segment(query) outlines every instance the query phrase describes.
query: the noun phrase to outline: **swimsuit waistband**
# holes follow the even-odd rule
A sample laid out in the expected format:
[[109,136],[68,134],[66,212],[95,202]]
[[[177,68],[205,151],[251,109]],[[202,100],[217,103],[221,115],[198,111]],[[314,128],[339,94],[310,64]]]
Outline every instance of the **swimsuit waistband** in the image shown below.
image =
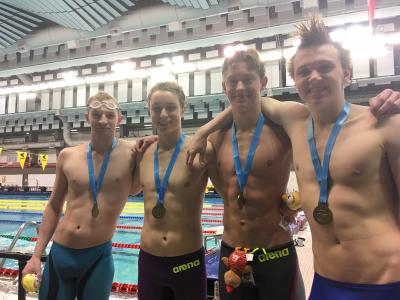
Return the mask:
[[112,242],[110,241],[106,241],[105,243],[90,247],[84,248],[74,248],[68,247],[54,241],[53,242],[53,246],[61,248],[68,250],[77,251],[84,251],[99,248],[99,249],[104,247],[111,246],[112,246]]
[[280,250],[290,247],[294,246],[294,241],[291,241],[287,243],[271,247],[266,247],[268,248],[263,247],[259,247],[251,248],[237,246],[237,247],[230,246],[230,245],[223,241],[221,241],[221,246],[233,250],[238,249],[243,251],[247,253],[268,252]]

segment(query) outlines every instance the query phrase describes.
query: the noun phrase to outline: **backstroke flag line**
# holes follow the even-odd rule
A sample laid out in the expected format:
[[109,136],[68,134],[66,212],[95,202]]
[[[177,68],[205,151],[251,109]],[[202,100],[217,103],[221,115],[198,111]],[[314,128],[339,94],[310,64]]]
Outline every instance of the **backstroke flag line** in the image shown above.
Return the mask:
[[22,168],[23,170],[24,166],[27,156],[27,152],[20,151],[16,151],[17,153],[21,168]]
[[48,155],[46,154],[39,154],[40,163],[43,170],[44,171],[46,167],[48,159]]

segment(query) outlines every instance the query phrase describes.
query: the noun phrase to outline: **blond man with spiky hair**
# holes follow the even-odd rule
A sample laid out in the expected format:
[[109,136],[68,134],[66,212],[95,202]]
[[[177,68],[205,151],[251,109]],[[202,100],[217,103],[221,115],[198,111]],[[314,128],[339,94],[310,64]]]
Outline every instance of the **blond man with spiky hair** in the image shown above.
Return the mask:
[[[350,104],[345,100],[344,89],[350,78],[350,54],[341,45],[332,41],[321,18],[315,15],[298,26],[301,43],[289,65],[289,71],[293,78],[300,97],[307,105],[294,102],[280,102],[270,98],[262,101],[262,111],[270,119],[284,128],[290,138],[293,150],[293,162],[302,198],[303,208],[310,223],[312,234],[315,273],[310,300],[376,300],[380,299],[391,300],[400,299],[400,139],[396,129],[400,126],[400,115],[395,115],[382,119],[376,118],[388,112],[399,112],[400,93],[387,89],[373,99],[371,108]],[[214,128],[221,128],[229,120],[228,113],[224,113],[207,126],[207,134]],[[205,134],[199,135],[190,151],[197,152]]]
[[[339,44],[332,41],[320,16],[314,15],[297,27],[301,41],[300,45],[289,65],[289,71],[294,80],[299,95],[308,107],[294,103],[284,103],[271,100],[265,102],[268,114],[273,120],[284,127],[292,142],[294,165],[303,202],[303,208],[308,218],[312,232],[315,274],[310,299],[352,299],[356,300],[399,299],[400,295],[400,146],[400,139],[394,128],[400,127],[400,115],[394,115],[382,120],[376,118],[367,107],[350,104],[345,100],[344,89],[350,78],[350,53]],[[398,98],[398,93],[392,93]]]
[[[356,300],[389,299],[399,299],[400,292],[400,139],[394,128],[400,127],[400,115],[394,115],[382,120],[375,117],[367,107],[350,104],[345,100],[344,89],[350,78],[350,53],[339,44],[332,41],[320,16],[314,15],[297,27],[301,41],[300,46],[290,62],[289,71],[294,80],[299,96],[308,106],[287,102],[265,101],[267,114],[276,122],[284,127],[292,142],[294,165],[303,202],[303,208],[308,218],[312,232],[315,274],[310,299],[352,299]],[[398,93],[393,93],[392,97],[399,98]]]

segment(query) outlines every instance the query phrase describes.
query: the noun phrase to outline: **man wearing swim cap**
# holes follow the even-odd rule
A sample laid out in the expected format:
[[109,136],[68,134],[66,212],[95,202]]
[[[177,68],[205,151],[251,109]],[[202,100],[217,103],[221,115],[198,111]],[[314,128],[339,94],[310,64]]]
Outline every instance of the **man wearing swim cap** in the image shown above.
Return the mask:
[[[111,240],[120,214],[127,200],[129,194],[136,194],[139,190],[133,179],[135,168],[136,151],[131,144],[115,138],[115,128],[123,120],[117,100],[106,92],[100,92],[89,98],[86,119],[91,127],[90,142],[73,147],[63,149],[58,156],[55,181],[51,195],[44,212],[39,232],[39,237],[32,256],[23,271],[23,275],[30,274],[36,274],[41,280],[39,299],[89,299],[104,300],[109,298],[114,271],[114,267],[111,252]],[[53,242],[42,277],[41,272],[40,257],[52,237]],[[63,210],[64,202],[66,206],[64,216],[60,219]]]

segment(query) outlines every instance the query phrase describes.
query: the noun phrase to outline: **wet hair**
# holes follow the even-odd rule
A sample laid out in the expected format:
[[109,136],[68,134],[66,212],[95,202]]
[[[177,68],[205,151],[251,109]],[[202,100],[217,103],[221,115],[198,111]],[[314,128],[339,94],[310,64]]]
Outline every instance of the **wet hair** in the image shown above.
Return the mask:
[[[300,38],[300,44],[297,50],[304,49],[308,48],[317,47],[327,44],[331,44],[335,47],[338,52],[342,67],[343,68],[351,69],[351,60],[350,51],[346,49],[339,43],[332,40],[322,18],[319,14],[311,14],[307,20],[302,22],[296,26],[297,34]],[[294,54],[288,63],[288,70],[291,77],[294,78],[294,69],[293,62],[297,54]]]
[[117,100],[113,96],[108,93],[104,91],[98,91],[97,93],[89,97],[87,102],[87,106],[89,106],[91,102],[97,101],[101,102],[106,101],[111,101],[115,103],[119,108],[119,104]]
[[185,95],[183,90],[180,85],[179,85],[175,82],[170,81],[172,82],[162,82],[158,83],[151,88],[148,94],[147,99],[148,104],[150,107],[150,101],[153,94],[158,91],[166,91],[175,94],[178,98],[179,101],[182,107],[185,107]]
[[232,57],[227,57],[224,61],[222,67],[222,73],[224,76],[230,66],[231,67],[234,63],[241,62],[245,62],[250,70],[255,72],[260,76],[258,77],[263,78],[265,75],[265,67],[264,63],[260,60],[258,53],[255,49],[249,48],[251,49],[236,51]]

